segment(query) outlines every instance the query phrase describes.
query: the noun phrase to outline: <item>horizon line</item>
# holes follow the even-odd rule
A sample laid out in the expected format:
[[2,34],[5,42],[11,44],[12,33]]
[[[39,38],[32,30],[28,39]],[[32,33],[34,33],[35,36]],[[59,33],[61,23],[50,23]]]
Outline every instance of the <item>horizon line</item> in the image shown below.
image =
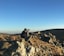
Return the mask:
[[[20,33],[24,30],[19,31],[13,30],[14,31],[11,30],[9,31],[0,31],[0,33],[12,34],[15,34]],[[34,30],[33,29],[31,30],[30,28],[30,32],[42,31],[55,29],[64,29],[64,28],[48,28],[46,29],[38,29]]]

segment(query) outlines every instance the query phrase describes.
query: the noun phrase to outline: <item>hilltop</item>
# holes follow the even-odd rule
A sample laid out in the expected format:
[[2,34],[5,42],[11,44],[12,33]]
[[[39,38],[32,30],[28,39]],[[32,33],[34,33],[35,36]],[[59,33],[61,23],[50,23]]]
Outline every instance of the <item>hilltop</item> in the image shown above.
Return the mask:
[[63,43],[64,39],[64,36],[63,38],[64,34],[64,29],[53,29],[41,31],[35,32],[28,32],[28,31],[26,28],[25,31],[21,32],[23,33],[17,34],[5,34],[1,33],[0,36],[0,56],[17,56],[15,55],[20,56],[59,56],[64,55],[64,41]]

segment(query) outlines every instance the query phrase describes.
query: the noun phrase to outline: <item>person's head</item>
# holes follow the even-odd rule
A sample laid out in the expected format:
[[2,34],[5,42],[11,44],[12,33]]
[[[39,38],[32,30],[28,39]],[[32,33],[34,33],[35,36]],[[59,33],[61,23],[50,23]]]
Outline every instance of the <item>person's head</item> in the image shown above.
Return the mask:
[[24,28],[24,32],[25,31],[28,29]]
[[27,32],[27,30],[28,29],[24,28],[24,32]]

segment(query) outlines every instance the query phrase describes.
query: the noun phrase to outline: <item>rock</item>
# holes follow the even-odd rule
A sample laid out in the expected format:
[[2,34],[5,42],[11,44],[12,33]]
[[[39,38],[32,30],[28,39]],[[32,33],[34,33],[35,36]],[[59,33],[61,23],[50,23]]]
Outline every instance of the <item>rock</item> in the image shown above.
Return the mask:
[[[61,56],[64,55],[64,47],[63,44],[58,41],[57,41],[56,36],[51,33],[48,34],[43,34],[44,36],[42,36],[40,35],[42,33],[38,32],[38,33],[33,33],[33,34],[30,34],[30,35],[28,34],[28,35],[26,35],[26,36],[24,35],[25,37],[22,37],[21,34],[20,35],[10,35],[8,37],[10,37],[9,40],[6,38],[3,37],[3,39],[0,41],[0,56]],[[3,41],[5,38],[6,40],[4,42]],[[29,35],[29,38],[26,37]],[[25,33],[22,33],[25,34]],[[27,32],[26,32],[27,33]],[[26,40],[27,39],[27,40]]]

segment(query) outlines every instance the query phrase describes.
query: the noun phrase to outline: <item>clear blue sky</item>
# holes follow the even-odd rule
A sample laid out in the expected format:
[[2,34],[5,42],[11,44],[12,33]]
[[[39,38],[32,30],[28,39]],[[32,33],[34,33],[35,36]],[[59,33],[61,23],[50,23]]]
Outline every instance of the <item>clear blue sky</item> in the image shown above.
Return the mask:
[[14,31],[19,32],[17,31],[22,31],[24,27],[25,28],[28,28],[32,30],[40,30],[54,28],[64,28],[64,0],[0,0],[0,32],[7,32],[12,31],[10,32]]

